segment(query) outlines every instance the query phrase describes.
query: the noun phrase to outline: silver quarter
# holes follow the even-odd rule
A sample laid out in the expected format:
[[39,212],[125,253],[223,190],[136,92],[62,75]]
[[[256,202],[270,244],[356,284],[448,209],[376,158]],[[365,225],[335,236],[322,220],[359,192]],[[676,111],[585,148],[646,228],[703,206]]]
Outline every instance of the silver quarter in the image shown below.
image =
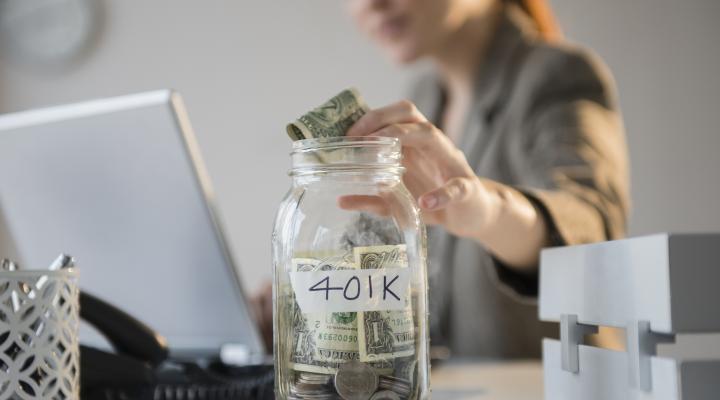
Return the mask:
[[355,360],[340,365],[335,375],[334,383],[338,394],[345,400],[368,400],[378,388],[378,376],[370,366]]

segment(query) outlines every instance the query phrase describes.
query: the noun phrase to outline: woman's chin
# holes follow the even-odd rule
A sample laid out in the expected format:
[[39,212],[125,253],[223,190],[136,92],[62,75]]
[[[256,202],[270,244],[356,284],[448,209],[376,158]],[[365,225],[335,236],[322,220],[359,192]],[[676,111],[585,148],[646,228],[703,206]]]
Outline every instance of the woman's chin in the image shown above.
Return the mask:
[[393,62],[398,65],[406,65],[411,64],[417,61],[423,57],[421,53],[412,49],[389,49],[387,53]]

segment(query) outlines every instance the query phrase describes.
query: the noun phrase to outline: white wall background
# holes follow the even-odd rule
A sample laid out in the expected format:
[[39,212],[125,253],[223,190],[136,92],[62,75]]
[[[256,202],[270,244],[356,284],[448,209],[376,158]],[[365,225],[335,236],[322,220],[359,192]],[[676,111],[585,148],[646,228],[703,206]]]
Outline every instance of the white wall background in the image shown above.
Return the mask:
[[[284,132],[284,123],[346,86],[356,85],[373,105],[385,104],[402,96],[411,76],[389,65],[374,48],[357,35],[343,9],[345,2],[335,0],[291,1],[255,1],[132,0],[103,2],[105,19],[96,47],[73,67],[58,71],[31,69],[0,55],[0,108],[3,112],[171,86],[183,94],[212,178],[232,249],[239,260],[246,287],[253,288],[270,274],[269,240],[274,210],[290,183],[285,173],[289,166],[289,142]],[[720,69],[720,3],[716,0],[677,1],[673,0],[552,0],[567,36],[595,49],[609,63],[618,81],[631,151],[634,207],[631,234],[663,231],[720,231],[720,156],[720,80],[716,74]]]

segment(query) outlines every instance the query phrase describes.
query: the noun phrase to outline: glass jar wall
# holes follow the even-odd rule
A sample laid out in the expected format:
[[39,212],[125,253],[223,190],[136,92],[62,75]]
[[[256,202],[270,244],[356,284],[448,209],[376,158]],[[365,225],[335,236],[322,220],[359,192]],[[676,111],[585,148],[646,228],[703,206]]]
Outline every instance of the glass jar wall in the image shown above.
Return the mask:
[[429,397],[429,381],[427,291],[425,230],[414,200],[402,182],[401,151],[399,142],[391,137],[311,139],[294,142],[292,154],[292,186],[279,208],[272,237],[274,272],[274,327],[275,389],[277,399],[344,399],[349,400],[424,399]]

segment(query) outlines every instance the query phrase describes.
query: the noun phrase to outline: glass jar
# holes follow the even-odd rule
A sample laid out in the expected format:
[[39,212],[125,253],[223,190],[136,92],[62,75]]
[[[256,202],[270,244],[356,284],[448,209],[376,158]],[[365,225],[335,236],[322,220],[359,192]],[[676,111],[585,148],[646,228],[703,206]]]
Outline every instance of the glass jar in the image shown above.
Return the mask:
[[292,187],[279,207],[272,238],[274,269],[273,293],[275,383],[276,399],[422,399],[429,398],[428,313],[427,303],[426,234],[416,203],[402,182],[401,149],[398,139],[379,137],[343,137],[294,141],[292,155]]

